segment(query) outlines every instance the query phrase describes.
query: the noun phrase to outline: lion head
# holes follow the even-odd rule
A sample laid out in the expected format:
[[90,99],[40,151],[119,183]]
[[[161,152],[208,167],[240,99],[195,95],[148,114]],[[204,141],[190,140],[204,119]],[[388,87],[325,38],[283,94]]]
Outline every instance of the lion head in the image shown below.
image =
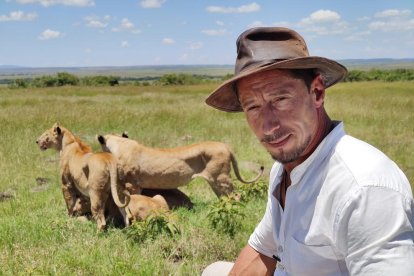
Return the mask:
[[36,141],[36,142],[41,150],[44,151],[50,148],[57,149],[55,150],[60,150],[62,146],[62,130],[58,123],[55,123],[52,127],[44,132]]

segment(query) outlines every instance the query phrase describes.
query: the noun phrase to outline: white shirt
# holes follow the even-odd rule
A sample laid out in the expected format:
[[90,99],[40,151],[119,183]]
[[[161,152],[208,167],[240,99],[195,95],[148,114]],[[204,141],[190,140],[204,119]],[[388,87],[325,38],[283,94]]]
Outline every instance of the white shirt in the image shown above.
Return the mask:
[[249,239],[249,245],[259,252],[269,257],[276,256],[281,259],[276,268],[275,275],[373,275],[414,276],[414,214],[414,203],[410,184],[405,176],[395,163],[378,150],[370,145],[345,134],[342,123],[338,124],[307,159],[290,173],[291,185],[287,190],[284,211],[280,206],[277,193],[283,170],[282,164],[276,163],[271,170],[267,208],[263,218]]

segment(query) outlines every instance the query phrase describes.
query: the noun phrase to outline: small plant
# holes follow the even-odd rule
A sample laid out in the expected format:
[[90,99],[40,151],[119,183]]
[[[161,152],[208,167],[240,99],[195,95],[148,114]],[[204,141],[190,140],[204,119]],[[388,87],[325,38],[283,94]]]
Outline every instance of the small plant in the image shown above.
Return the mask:
[[130,238],[137,242],[142,242],[146,240],[151,240],[155,239],[159,235],[164,234],[172,237],[181,233],[180,229],[178,227],[174,217],[169,213],[153,213],[143,220],[134,222],[126,231],[129,238]]
[[268,181],[266,180],[258,180],[257,182],[250,184],[245,184],[243,183],[236,186],[237,190],[237,192],[240,196],[240,200],[243,202],[247,202],[251,199],[258,198],[266,198],[268,190]]
[[223,195],[218,202],[212,205],[207,215],[208,218],[212,227],[222,233],[228,234],[229,236],[234,237],[238,229],[240,229],[242,224],[241,223],[242,219],[246,216],[240,211],[245,205],[237,199],[236,195],[231,195],[227,197]]

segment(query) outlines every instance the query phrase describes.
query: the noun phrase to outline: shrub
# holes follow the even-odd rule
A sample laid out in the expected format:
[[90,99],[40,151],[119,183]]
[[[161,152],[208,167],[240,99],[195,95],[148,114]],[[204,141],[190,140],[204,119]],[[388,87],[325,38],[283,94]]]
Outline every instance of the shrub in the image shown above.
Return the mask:
[[254,198],[264,198],[267,196],[268,188],[268,182],[265,180],[259,180],[256,182],[251,184],[247,184],[241,183],[236,186],[238,194],[240,195],[240,199],[242,202],[246,202]]
[[24,79],[16,79],[8,86],[11,88],[27,88],[29,85],[29,81],[28,81]]
[[66,72],[58,72],[57,75],[57,82],[56,80],[57,86],[73,85],[75,86],[79,84],[79,82],[80,82],[78,77],[72,74],[70,74]]
[[231,237],[234,237],[236,233],[242,226],[241,221],[245,216],[241,211],[241,209],[246,206],[241,202],[237,200],[234,195],[226,196],[221,197],[219,201],[211,206],[207,215],[208,218],[212,227],[221,233],[227,234]]
[[85,85],[92,86],[105,86],[107,85],[112,86],[119,85],[119,77],[111,76],[93,76],[89,77],[85,77],[82,79],[82,83]]
[[179,229],[175,220],[171,213],[155,213],[150,215],[145,219],[141,221],[136,221],[126,230],[128,237],[132,239],[137,242],[142,242],[146,240],[151,240],[155,239],[159,235],[164,234],[172,237],[181,233],[180,229]]

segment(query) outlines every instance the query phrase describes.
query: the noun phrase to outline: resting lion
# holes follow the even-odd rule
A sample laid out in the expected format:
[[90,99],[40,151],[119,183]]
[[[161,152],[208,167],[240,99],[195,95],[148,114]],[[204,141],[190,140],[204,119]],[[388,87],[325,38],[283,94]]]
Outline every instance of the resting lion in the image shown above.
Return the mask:
[[[126,190],[119,191],[116,159],[112,154],[106,152],[92,153],[91,148],[74,135],[67,129],[57,123],[53,127],[43,133],[36,141],[42,151],[52,148],[60,152],[60,172],[62,184],[62,189],[69,215],[73,216],[78,212],[83,212],[85,207],[78,196],[80,191],[82,195],[90,198],[92,216],[97,223],[98,230],[104,230],[106,226],[105,211],[106,205],[111,203],[108,199],[111,193],[112,187],[112,196],[114,201],[125,220],[125,223],[128,224],[126,213],[123,208],[128,205],[129,195]],[[120,200],[118,194],[123,195],[124,204]]]
[[158,194],[152,197],[141,195],[134,194],[130,196],[130,200],[127,207],[129,210],[130,214],[128,214],[129,219],[133,222],[133,221],[142,220],[146,218],[149,215],[153,213],[162,212],[168,211],[169,209],[167,202],[164,197]]
[[242,183],[251,183],[256,181],[263,173],[263,167],[261,167],[261,172],[252,180],[246,181],[241,178],[238,168],[237,162],[233,154],[228,147],[224,143],[216,142],[206,142],[170,149],[157,149],[147,147],[129,138],[109,134],[104,136],[98,134],[97,139],[100,143],[103,151],[110,152],[117,158],[118,164],[118,171],[120,178],[125,183],[130,183],[141,188],[164,189],[173,189],[187,184],[196,177],[202,177],[207,181],[217,196],[228,195],[234,190],[230,175],[231,163],[236,176]]

